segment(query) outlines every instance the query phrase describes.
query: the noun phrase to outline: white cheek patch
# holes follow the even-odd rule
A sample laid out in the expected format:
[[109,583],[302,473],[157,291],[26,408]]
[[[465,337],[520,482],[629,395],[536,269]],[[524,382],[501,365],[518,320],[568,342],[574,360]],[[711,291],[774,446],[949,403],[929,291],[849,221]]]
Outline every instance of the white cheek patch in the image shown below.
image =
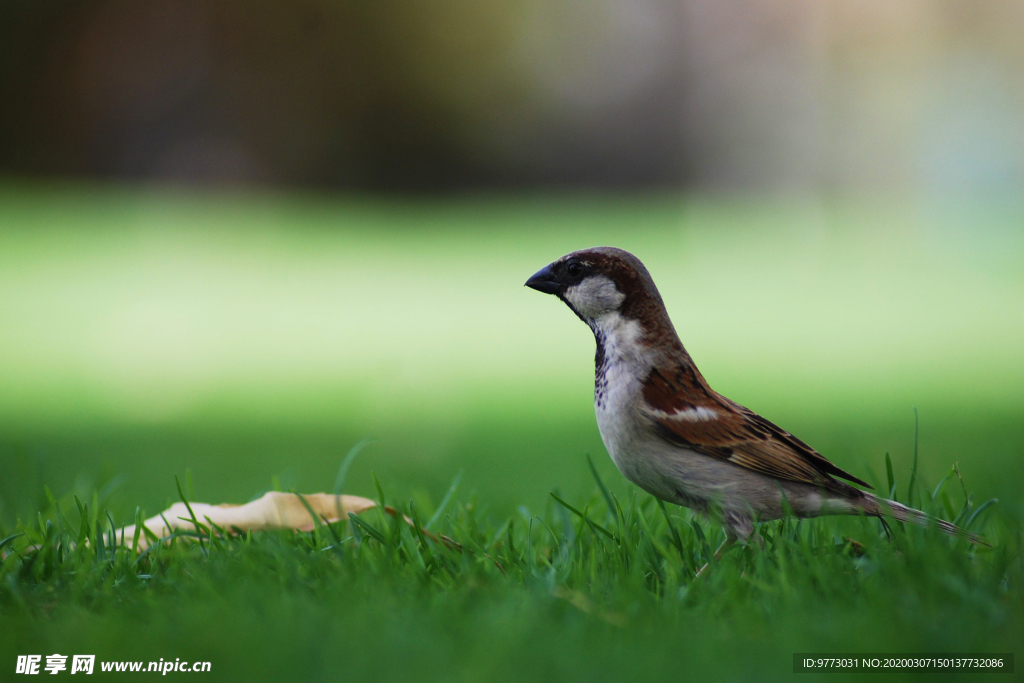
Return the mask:
[[593,319],[618,309],[625,298],[624,294],[620,292],[613,281],[602,275],[594,275],[567,289],[564,294],[565,298],[580,315]]

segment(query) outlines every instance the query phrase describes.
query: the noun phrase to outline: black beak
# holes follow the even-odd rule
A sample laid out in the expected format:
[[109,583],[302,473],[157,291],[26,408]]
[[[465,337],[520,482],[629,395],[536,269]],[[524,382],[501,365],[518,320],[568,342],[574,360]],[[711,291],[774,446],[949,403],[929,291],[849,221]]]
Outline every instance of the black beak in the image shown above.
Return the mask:
[[561,290],[561,285],[550,263],[536,273],[526,281],[525,286],[526,286],[541,292],[551,294],[558,294]]

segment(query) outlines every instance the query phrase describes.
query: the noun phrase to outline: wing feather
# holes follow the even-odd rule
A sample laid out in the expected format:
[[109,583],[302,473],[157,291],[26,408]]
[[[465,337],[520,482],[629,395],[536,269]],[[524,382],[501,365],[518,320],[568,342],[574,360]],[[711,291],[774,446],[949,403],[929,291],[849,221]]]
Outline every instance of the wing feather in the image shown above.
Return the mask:
[[850,486],[833,478],[838,477],[868,488],[868,484],[837,467],[804,442],[761,416],[711,390],[691,362],[669,369],[655,368],[644,383],[643,396],[647,405],[647,413],[659,434],[669,442],[777,478],[810,484],[849,494]]

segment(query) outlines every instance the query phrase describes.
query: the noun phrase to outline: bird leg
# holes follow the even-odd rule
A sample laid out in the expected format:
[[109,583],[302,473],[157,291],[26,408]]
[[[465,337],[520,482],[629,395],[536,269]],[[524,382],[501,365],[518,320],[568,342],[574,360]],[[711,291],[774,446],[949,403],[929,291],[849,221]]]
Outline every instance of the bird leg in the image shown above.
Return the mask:
[[[722,555],[726,549],[736,543],[739,537],[729,532],[725,540],[715,552],[713,557],[716,562],[719,561]],[[695,578],[699,578],[708,568],[710,565],[710,561],[696,572]]]

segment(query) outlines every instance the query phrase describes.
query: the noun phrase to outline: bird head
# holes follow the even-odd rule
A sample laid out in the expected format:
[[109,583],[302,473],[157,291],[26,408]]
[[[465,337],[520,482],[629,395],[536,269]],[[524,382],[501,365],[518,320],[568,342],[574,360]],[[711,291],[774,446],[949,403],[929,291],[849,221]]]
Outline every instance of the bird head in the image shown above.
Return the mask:
[[612,247],[596,247],[570,253],[547,265],[532,276],[524,285],[538,291],[557,296],[586,323],[592,327],[611,316],[620,316],[640,322],[644,327],[667,323],[663,302],[650,274],[638,258],[625,250]]

